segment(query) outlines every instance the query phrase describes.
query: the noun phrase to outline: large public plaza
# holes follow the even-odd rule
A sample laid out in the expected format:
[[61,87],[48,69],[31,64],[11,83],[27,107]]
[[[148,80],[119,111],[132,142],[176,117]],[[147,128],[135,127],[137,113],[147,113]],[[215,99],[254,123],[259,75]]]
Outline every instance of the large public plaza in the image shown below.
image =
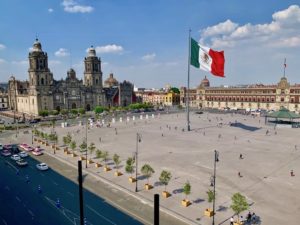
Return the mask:
[[[90,126],[87,130],[87,138],[88,144],[95,143],[96,148],[102,151],[108,151],[111,159],[114,153],[120,155],[122,161],[120,169],[123,175],[118,177],[114,176],[113,161],[109,159],[108,163],[113,170],[109,172],[104,172],[103,167],[95,168],[94,164],[88,164],[88,173],[93,174],[93,179],[99,179],[105,182],[105,186],[112,186],[112,192],[124,193],[131,198],[137,198],[140,205],[151,204],[155,193],[161,194],[165,187],[159,183],[159,176],[162,170],[167,170],[171,172],[172,178],[166,189],[173,195],[168,198],[160,198],[161,210],[174,216],[188,224],[211,224],[212,218],[204,217],[204,210],[212,207],[212,203],[208,203],[206,191],[212,189],[210,179],[213,174],[214,156],[214,150],[219,151],[219,160],[216,171],[216,224],[229,224],[229,219],[234,213],[230,208],[232,195],[238,191],[247,198],[251,212],[255,212],[259,219],[261,224],[299,224],[300,218],[299,212],[300,208],[300,150],[299,129],[279,127],[275,128],[272,124],[265,125],[264,118],[237,114],[217,114],[205,112],[204,114],[190,113],[191,131],[187,133],[186,126],[186,113],[178,113],[159,115],[155,112],[154,119],[150,113],[147,120],[144,114],[143,120],[137,115],[134,122],[131,115],[129,122],[124,116],[121,123],[117,116],[114,123],[110,122],[110,127],[106,127],[109,121],[105,121],[106,125],[102,127]],[[57,161],[76,166],[78,158],[63,153],[63,146],[62,137],[69,133],[79,146],[85,140],[86,130],[84,125],[80,126],[79,121],[75,121],[75,125],[64,127],[57,124],[55,131],[58,135],[60,148],[54,156],[51,147],[44,147],[48,155],[55,157]],[[144,190],[144,184],[148,181],[145,179],[139,179],[138,184],[139,193],[135,193],[135,184],[129,183],[128,179],[130,175],[125,172],[125,162],[127,158],[133,156],[136,150],[136,138],[138,132],[141,136],[141,142],[138,142],[138,170],[140,175],[140,169],[146,163],[150,164],[155,171],[149,182],[155,187],[150,190]],[[17,138],[13,132],[9,139],[2,140],[3,144],[8,140],[12,143],[17,142],[25,142],[31,145],[31,134],[24,134],[20,132]],[[188,207],[183,207],[180,202],[186,197],[182,192],[183,185],[189,180],[191,186],[191,193],[187,198],[193,203]],[[37,128],[42,131],[50,133],[53,128]],[[128,204],[126,208],[127,213],[131,214],[132,205]],[[237,122],[238,126],[229,126],[232,122]],[[292,178],[290,174],[292,169],[295,174]],[[144,220],[145,225],[152,222]],[[242,213],[246,217],[248,210]],[[80,154],[78,146],[76,152]],[[94,158],[95,163],[100,160]],[[244,156],[240,160],[240,154]],[[51,164],[55,171],[55,165]],[[101,189],[101,181],[98,188]],[[40,144],[34,142],[35,146]],[[237,176],[240,171],[241,176]],[[118,201],[113,203],[118,205]]]

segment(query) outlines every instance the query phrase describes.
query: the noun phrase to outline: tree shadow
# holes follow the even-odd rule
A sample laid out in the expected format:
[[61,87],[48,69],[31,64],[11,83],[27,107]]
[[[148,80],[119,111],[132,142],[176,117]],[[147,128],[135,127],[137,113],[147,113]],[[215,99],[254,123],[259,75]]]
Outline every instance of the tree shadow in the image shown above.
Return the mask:
[[204,199],[198,198],[195,200],[193,200],[193,203],[196,204],[201,204],[199,203],[206,201]]
[[159,181],[158,181],[154,183],[154,186],[163,186],[163,183]]
[[183,188],[178,188],[180,189],[176,189],[171,192],[174,194],[178,194],[183,193]]
[[256,131],[262,128],[260,127],[255,127],[246,125],[242,123],[236,122],[235,123],[231,123],[230,125],[231,127],[235,127],[243,129],[249,131]]
[[216,211],[222,212],[223,211],[227,211],[228,207],[227,207],[220,205]]
[[139,180],[146,180],[147,178],[147,176],[143,175],[139,176],[136,178]]

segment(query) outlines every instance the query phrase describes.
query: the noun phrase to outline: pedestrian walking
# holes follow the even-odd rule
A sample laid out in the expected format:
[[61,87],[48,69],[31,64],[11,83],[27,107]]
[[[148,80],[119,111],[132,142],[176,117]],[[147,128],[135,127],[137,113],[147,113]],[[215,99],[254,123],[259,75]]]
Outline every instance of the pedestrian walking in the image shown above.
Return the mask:
[[102,140],[100,136],[99,138],[99,142],[103,141]]
[[239,172],[238,171],[238,176],[241,177],[242,177],[241,173]]
[[294,171],[292,169],[290,172],[291,177],[295,176]]
[[295,150],[297,150],[297,145],[294,146]]
[[257,218],[255,213],[253,212],[251,219],[252,217],[252,223],[255,224],[257,223]]
[[250,223],[251,221],[252,215],[250,211],[249,211],[247,215],[247,222]]
[[233,225],[234,223],[234,218],[232,216],[230,219],[230,225]]
[[243,155],[241,153],[239,157],[241,159],[243,159]]

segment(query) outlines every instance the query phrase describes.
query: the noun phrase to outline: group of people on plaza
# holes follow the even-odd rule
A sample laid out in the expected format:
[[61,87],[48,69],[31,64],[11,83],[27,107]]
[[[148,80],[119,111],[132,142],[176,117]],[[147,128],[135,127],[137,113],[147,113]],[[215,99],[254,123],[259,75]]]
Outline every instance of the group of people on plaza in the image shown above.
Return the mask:
[[[242,224],[257,224],[258,220],[258,219],[255,213],[254,212],[252,213],[249,211],[245,219],[243,216],[241,216],[238,218],[238,222],[240,222]],[[230,219],[230,225],[233,225],[235,222],[234,218],[232,216]]]

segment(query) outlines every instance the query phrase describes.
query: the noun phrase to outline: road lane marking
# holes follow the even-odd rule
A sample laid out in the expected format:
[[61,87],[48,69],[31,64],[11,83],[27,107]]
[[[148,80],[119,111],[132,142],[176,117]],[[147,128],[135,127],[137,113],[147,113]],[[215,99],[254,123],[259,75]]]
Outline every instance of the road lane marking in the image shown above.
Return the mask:
[[71,195],[73,198],[74,196],[75,195],[70,192],[67,192],[67,194]]
[[110,220],[106,217],[103,215],[99,213],[94,209],[90,206],[88,205],[86,205],[87,207],[88,208],[97,215],[104,219],[108,222],[114,225],[118,225],[117,224]]
[[3,218],[2,220],[4,224],[5,225],[7,225],[7,223]]
[[20,203],[21,201],[21,200],[17,195],[16,198]]
[[33,217],[34,217],[34,215],[32,211],[28,209],[28,213]]

